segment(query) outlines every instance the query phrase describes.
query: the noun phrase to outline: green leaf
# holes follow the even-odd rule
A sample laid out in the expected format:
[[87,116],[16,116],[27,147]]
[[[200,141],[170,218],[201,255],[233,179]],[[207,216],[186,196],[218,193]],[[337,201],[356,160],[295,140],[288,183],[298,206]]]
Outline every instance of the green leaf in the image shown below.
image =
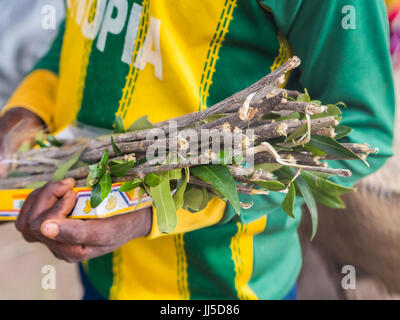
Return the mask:
[[191,186],[184,194],[184,201],[183,208],[188,211],[192,213],[196,213],[203,210],[207,207],[207,205],[211,198],[206,188],[204,187],[197,187]]
[[161,177],[158,175],[154,173],[149,173],[151,174],[147,174],[144,180],[144,183],[149,186],[151,187],[155,187],[161,183]]
[[160,174],[160,183],[154,187],[150,187],[150,194],[154,202],[156,208],[157,222],[160,233],[170,233],[174,231],[176,227],[177,223],[177,217],[175,205],[174,201],[171,194],[170,185],[169,172],[164,172]]
[[327,153],[310,144],[309,142],[308,144],[307,144],[303,146],[305,150],[309,152],[314,155],[319,156],[323,156],[327,155]]
[[278,122],[286,120],[295,119],[304,120],[305,117],[304,114],[300,114],[299,112],[295,112],[287,116],[282,116],[278,114],[278,118],[268,117],[265,119],[275,119],[277,123]]
[[153,128],[154,127],[152,123],[148,120],[148,116],[147,115],[138,119],[129,127],[128,131],[131,132],[136,131]]
[[335,183],[327,179],[320,175],[320,173],[305,171],[304,170],[301,174],[303,177],[305,179],[312,189],[318,189],[325,193],[335,195],[340,195],[344,194],[348,192],[354,191],[354,188],[348,187],[343,186]]
[[318,203],[320,203],[328,207],[336,209],[341,209],[345,208],[345,205],[339,196],[329,195],[322,193],[317,190],[312,190],[314,197]]
[[78,162],[70,169],[77,169],[85,167],[88,167],[89,165],[89,164],[81,160],[76,161]]
[[338,106],[344,106],[342,107],[347,108],[347,106],[345,102],[341,101],[340,101],[335,104]]
[[[333,176],[332,174],[321,172],[312,172],[313,175],[315,175],[323,179],[327,180]],[[311,173],[311,172],[307,172],[310,173]]]
[[99,168],[101,169],[105,169],[107,165],[109,158],[109,153],[108,149],[105,149],[103,153],[102,157],[99,164]]
[[193,167],[190,170],[192,174],[204,181],[211,184],[213,188],[222,194],[230,202],[237,214],[240,214],[240,204],[239,197],[237,191],[236,183],[230,172],[228,168],[222,165],[205,165],[201,166]]
[[253,181],[256,185],[261,187],[264,189],[271,191],[281,191],[286,189],[287,188],[286,185],[280,182],[276,181]]
[[347,157],[353,159],[358,159],[362,160],[368,167],[368,163],[367,162],[352,151],[341,144],[334,139],[326,136],[316,135],[312,135],[310,143],[312,145],[332,156],[342,157],[340,156]]
[[336,134],[335,139],[336,140],[338,140],[344,137],[349,135],[353,130],[353,129],[347,126],[341,125],[339,125],[334,128]]
[[237,154],[233,156],[232,161],[233,164],[237,164],[239,165],[243,163],[244,162],[244,158],[242,154]]
[[44,186],[47,182],[45,181],[42,181],[38,182],[34,182],[25,186],[25,189],[30,189],[35,190],[40,188]]
[[46,140],[53,146],[60,147],[64,144],[54,136],[52,135],[47,135]]
[[337,105],[333,104],[329,104],[325,107],[327,107],[327,109],[325,112],[321,113],[311,116],[311,119],[315,119],[327,117],[331,116],[334,117],[339,117],[342,113],[340,109]]
[[285,183],[288,185],[289,185],[294,177],[294,173],[293,175],[292,172],[289,167],[283,166],[281,168],[275,171],[274,170],[274,175],[276,175],[278,179],[281,183]]
[[42,148],[46,148],[48,147],[46,143],[43,141],[44,137],[44,133],[43,131],[39,131],[36,135],[35,137],[35,141],[37,145],[38,145]]
[[204,122],[212,122],[220,119],[225,117],[227,115],[225,114],[219,114],[215,113],[217,114],[213,114],[209,115],[205,120],[204,118]]
[[98,168],[100,167],[96,164],[97,165],[90,165],[89,168],[89,176],[92,178],[96,178],[100,179],[103,175],[105,172],[105,168]]
[[89,166],[89,172],[88,176],[86,180],[86,186],[89,188],[91,188],[100,181],[101,178],[104,174],[106,170],[105,168],[99,168],[99,165],[97,164],[95,165],[93,165]]
[[27,172],[11,171],[13,172],[10,172],[7,176],[7,178],[18,178],[30,176],[31,174]]
[[285,139],[284,143],[291,142],[291,141],[301,137],[305,135],[307,132],[308,127],[307,124],[304,124],[297,129]]
[[283,210],[292,218],[295,219],[294,212],[293,214],[294,208],[296,193],[295,187],[293,183],[291,183],[287,194],[281,205]]
[[128,161],[122,161],[114,160],[109,163],[109,168],[111,172],[112,175],[118,177],[124,177],[133,167],[135,163],[135,161],[134,160]]
[[99,184],[100,184],[101,188],[101,194],[102,200],[106,199],[110,192],[112,187],[112,183],[110,174],[106,172],[102,177]]
[[354,189],[337,184],[327,179],[328,178],[320,175],[322,174],[313,172],[303,171],[301,174],[307,183],[310,187],[316,201],[320,203],[329,207],[338,209],[340,208],[344,208],[344,204],[341,200],[339,196],[345,193],[349,192],[354,191]]
[[327,109],[326,114],[329,116],[338,116],[342,114],[340,113],[342,113],[340,109],[337,105],[333,104],[328,104],[327,107],[328,111]]
[[186,190],[187,184],[189,180],[190,173],[188,168],[186,168],[184,169],[184,173],[183,182],[182,180],[176,192],[173,197],[173,198],[175,205],[175,207],[177,211],[182,208],[182,207],[184,203],[184,195]]
[[135,210],[138,208],[142,201],[142,199],[144,195],[146,192],[146,190],[142,187],[140,187],[138,194],[138,202],[135,208]]
[[89,168],[89,172],[88,176],[86,180],[86,186],[90,188],[97,184],[106,172],[107,163],[109,159],[109,153],[108,149],[105,149],[103,153],[102,157],[99,163],[95,165],[90,165]]
[[116,116],[115,118],[114,127],[114,133],[126,133],[125,127],[122,118],[120,116]]
[[268,172],[272,172],[281,168],[283,166],[277,163],[261,163],[259,164],[254,165],[254,167],[257,171],[257,169],[262,169],[264,171]]
[[124,164],[128,161],[124,159],[113,159],[109,161],[108,166],[110,167],[117,166],[123,164]]
[[40,140],[36,140],[37,145],[38,145],[42,148],[48,148],[47,144],[44,142]]
[[230,163],[231,159],[231,151],[229,150],[221,150],[217,155],[219,163],[222,165],[226,165]]
[[58,166],[58,167],[54,174],[53,178],[55,181],[59,181],[63,180],[66,176],[68,172],[78,161],[85,148],[83,148],[77,152],[68,160],[64,163]]
[[[314,238],[317,230],[318,222],[318,212],[316,202],[313,194],[309,186],[302,176],[301,174],[294,182],[296,188],[301,194],[309,210],[311,218],[312,226],[312,233],[311,240]],[[292,173],[294,176],[293,172]]]
[[305,87],[305,91],[304,94],[302,94],[297,97],[297,101],[308,102],[312,101],[311,100],[310,96],[307,89]]
[[120,186],[119,191],[124,192],[128,192],[132,190],[137,188],[139,185],[143,183],[143,180],[139,178],[137,178],[132,181],[127,182]]
[[180,180],[182,177],[182,170],[180,169],[175,169],[177,170],[172,170],[168,171],[170,172],[170,180]]
[[103,201],[102,196],[102,189],[99,183],[95,185],[94,186],[92,189],[90,201],[90,204],[92,208],[97,208],[101,203]]
[[115,142],[114,138],[112,136],[111,138],[111,142],[114,152],[117,157],[121,157],[123,154],[123,153],[120,148],[119,148]]

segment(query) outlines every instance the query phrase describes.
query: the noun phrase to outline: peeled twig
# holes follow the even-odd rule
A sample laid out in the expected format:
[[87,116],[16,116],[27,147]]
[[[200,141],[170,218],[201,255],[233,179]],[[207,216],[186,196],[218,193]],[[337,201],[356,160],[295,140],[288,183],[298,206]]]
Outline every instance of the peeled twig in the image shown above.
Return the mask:
[[301,165],[294,163],[288,162],[282,159],[273,147],[267,142],[263,142],[262,144],[254,148],[260,150],[262,150],[268,152],[273,156],[277,163],[278,163],[285,166],[311,171],[322,172],[326,173],[340,176],[344,177],[348,177],[352,174],[350,170],[342,169],[334,169],[321,167],[317,167]]

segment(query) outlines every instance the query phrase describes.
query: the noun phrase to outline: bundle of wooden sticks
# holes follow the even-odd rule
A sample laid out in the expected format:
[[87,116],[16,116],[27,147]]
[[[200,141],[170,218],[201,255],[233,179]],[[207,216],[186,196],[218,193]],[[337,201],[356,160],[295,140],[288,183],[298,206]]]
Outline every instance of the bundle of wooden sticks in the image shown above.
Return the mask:
[[[38,184],[67,177],[76,178],[78,186],[89,186],[104,192],[99,201],[106,197],[111,184],[115,182],[125,182],[124,190],[139,186],[150,195],[166,178],[171,189],[180,189],[182,199],[193,188],[203,190],[232,202],[237,202],[221,184],[232,184],[238,193],[250,194],[262,194],[269,191],[292,192],[296,187],[295,180],[304,173],[325,181],[332,175],[351,176],[350,170],[328,167],[326,160],[364,160],[374,150],[365,144],[348,144],[337,141],[351,133],[351,128],[339,125],[341,118],[340,103],[324,105],[319,101],[311,100],[308,94],[281,88],[287,72],[299,66],[300,60],[296,57],[292,57],[280,67],[247,88],[203,111],[196,112],[155,124],[141,118],[126,131],[120,119],[116,119],[116,133],[91,140],[79,139],[57,143],[8,156],[6,160],[10,164],[8,178],[0,181],[0,189],[28,188]],[[323,192],[316,186],[306,179],[312,192]],[[151,149],[153,158],[148,156]]]

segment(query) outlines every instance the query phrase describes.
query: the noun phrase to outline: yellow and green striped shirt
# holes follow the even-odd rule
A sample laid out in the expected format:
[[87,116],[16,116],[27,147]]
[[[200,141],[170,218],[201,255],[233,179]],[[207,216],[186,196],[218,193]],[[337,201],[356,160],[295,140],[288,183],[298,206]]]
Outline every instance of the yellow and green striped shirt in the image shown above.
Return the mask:
[[[26,107],[40,116],[52,131],[59,131],[74,121],[110,129],[116,115],[120,115],[127,126],[146,114],[153,123],[205,108],[244,88],[279,66],[293,53],[303,60],[301,68],[290,76],[288,86],[295,89],[308,88],[313,98],[329,103],[343,100],[349,105],[343,112],[344,123],[355,129],[347,141],[366,141],[380,148],[380,155],[371,157],[369,169],[344,161],[339,165],[353,170],[353,176],[346,184],[353,184],[360,178],[378,169],[392,153],[394,98],[387,37],[388,33],[383,0],[201,0],[68,0],[65,20],[52,47],[16,91],[4,111],[17,106]],[[200,213],[192,214],[180,209],[178,213],[178,227],[173,235],[160,235],[155,222],[150,236],[131,241],[112,253],[86,262],[85,269],[92,284],[105,298],[116,299],[282,299],[295,284],[301,265],[301,252],[297,232],[301,202],[297,200],[296,219],[289,218],[280,207],[283,194],[273,193],[267,196],[241,196],[241,202],[255,204],[239,217],[221,200],[215,199]],[[356,29],[342,28],[344,5],[354,6],[356,13]]]

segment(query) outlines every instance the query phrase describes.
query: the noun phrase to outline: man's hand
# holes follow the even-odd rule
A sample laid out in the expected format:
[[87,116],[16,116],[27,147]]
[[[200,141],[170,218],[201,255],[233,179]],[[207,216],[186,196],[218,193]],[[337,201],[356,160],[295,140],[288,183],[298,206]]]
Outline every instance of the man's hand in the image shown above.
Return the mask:
[[7,161],[4,160],[5,157],[18,151],[21,146],[24,142],[28,142],[32,147],[34,144],[36,133],[45,128],[43,121],[37,116],[29,110],[22,108],[15,108],[6,112],[4,116],[0,118],[0,177],[5,177],[7,172]]
[[16,227],[27,241],[32,242],[38,241],[44,243],[53,253],[56,257],[71,263],[89,259],[106,254],[118,248],[130,240],[147,235],[150,231],[152,222],[152,213],[150,208],[144,209],[131,213],[104,219],[84,221],[66,218],[73,208],[76,202],[76,193],[72,190],[76,182],[72,179],[66,179],[60,182],[52,182],[35,191],[28,197],[23,206],[16,222]]

